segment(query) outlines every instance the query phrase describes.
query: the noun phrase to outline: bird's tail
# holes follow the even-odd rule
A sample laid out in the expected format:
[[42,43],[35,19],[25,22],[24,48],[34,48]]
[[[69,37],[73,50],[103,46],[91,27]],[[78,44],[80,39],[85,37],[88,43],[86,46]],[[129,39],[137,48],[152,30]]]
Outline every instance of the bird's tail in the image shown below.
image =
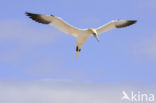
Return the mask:
[[76,55],[75,58],[77,59],[80,52],[78,51],[76,51]]

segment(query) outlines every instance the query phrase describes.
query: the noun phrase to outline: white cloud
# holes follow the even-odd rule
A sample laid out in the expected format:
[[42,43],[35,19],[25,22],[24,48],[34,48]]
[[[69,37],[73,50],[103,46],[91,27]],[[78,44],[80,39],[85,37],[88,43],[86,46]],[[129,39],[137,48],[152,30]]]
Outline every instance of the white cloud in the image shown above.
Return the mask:
[[3,103],[121,103],[122,92],[123,90],[128,91],[132,91],[130,90],[136,91],[138,90],[145,93],[151,93],[155,94],[156,93],[154,85],[152,86],[143,86],[137,85],[139,86],[133,85],[112,84],[108,84],[82,83],[76,83],[71,81],[67,81],[61,80],[63,81],[51,80],[43,80],[41,81],[27,81],[23,82],[11,81],[1,81],[0,84],[0,102]]

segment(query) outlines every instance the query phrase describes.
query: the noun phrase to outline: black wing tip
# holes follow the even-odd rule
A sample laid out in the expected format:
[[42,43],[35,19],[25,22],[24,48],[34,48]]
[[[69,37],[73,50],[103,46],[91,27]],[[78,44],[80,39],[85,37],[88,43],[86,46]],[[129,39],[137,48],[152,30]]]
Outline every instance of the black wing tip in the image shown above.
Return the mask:
[[[31,13],[26,11],[25,14],[28,16],[34,15],[34,13]],[[54,17],[56,16],[52,14],[50,16]],[[39,15],[41,14],[37,14],[35,15]]]
[[[26,15],[30,17],[30,16],[35,15],[35,14],[29,12],[25,12]],[[38,14],[36,14],[36,15],[37,15]]]
[[27,15],[31,14],[31,13],[26,11],[25,14]]
[[41,17],[41,14],[36,14],[28,12],[25,12],[26,15],[33,20],[39,23],[45,24],[49,24],[51,22],[47,20],[46,20]]
[[136,23],[138,21],[136,20],[130,20],[128,21],[130,25]]
[[116,25],[116,28],[121,28],[129,26],[136,23],[138,21],[136,20],[127,20],[127,22],[123,24],[119,25]]
[[136,20],[128,20],[126,24],[128,24],[125,26],[129,26],[136,23],[138,21]]

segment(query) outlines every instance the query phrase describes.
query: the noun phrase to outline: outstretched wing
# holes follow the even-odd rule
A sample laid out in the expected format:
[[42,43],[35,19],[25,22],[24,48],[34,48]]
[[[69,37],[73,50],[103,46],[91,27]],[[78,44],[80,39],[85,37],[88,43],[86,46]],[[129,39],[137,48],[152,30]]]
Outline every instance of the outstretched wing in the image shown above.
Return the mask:
[[27,17],[28,16],[33,20],[39,23],[45,24],[49,24],[62,31],[63,32],[64,32],[68,34],[72,34],[73,36],[78,37],[78,33],[79,34],[82,32],[81,29],[76,28],[67,23],[60,18],[52,15],[51,16],[38,14],[34,14],[32,13],[26,12]]
[[126,27],[135,23],[136,23],[136,20],[116,20],[109,22],[109,23],[102,26],[96,29],[97,33],[100,34],[104,32],[106,32],[113,29],[117,28],[121,28]]

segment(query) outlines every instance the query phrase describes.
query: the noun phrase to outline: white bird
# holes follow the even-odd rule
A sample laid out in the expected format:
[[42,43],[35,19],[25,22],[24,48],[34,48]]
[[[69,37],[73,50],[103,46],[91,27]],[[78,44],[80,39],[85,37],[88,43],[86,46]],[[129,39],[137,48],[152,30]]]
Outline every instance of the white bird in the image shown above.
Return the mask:
[[62,19],[53,15],[47,15],[37,14],[26,12],[26,15],[30,17],[33,20],[40,23],[45,24],[49,24],[56,28],[65,33],[70,34],[75,37],[77,38],[76,45],[76,58],[78,57],[79,53],[80,52],[83,45],[88,38],[92,35],[98,40],[96,41],[99,41],[98,36],[100,34],[116,28],[120,28],[128,26],[133,24],[136,23],[136,20],[114,20],[102,26],[95,29],[93,28],[85,29],[81,29],[74,27],[71,25],[67,23]]

